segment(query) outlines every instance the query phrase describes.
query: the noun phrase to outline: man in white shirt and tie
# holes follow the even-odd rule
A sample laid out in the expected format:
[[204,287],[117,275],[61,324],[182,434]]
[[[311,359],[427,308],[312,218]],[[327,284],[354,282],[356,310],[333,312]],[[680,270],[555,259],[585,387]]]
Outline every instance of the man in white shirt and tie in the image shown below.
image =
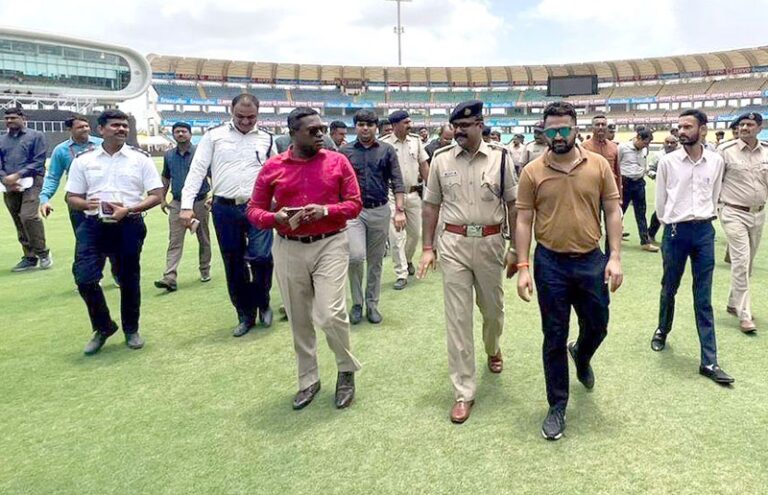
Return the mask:
[[663,273],[658,326],[652,338],[651,349],[658,352],[664,349],[674,319],[675,299],[688,258],[691,259],[695,316],[701,350],[700,374],[720,384],[731,384],[734,380],[718,366],[713,310],[711,302],[713,273],[715,264],[714,253],[715,230],[712,221],[716,216],[716,208],[722,185],[724,162],[720,155],[705,148],[699,140],[707,128],[707,116],[699,110],[689,109],[681,113],[679,119],[679,140],[683,147],[665,155],[659,160],[656,178],[656,211],[664,230],[662,243]]
[[273,261],[271,253],[273,234],[271,229],[263,230],[252,227],[245,215],[245,210],[258,174],[268,158],[276,153],[272,134],[256,127],[258,115],[259,101],[254,95],[242,94],[235,97],[232,102],[232,120],[208,131],[199,142],[182,191],[180,220],[190,227],[194,215],[192,208],[200,187],[210,168],[212,196],[212,216],[224,264],[230,299],[237,312],[239,324],[232,333],[236,337],[243,336],[255,326],[256,316],[264,327],[270,327],[273,319],[269,295],[272,284]]

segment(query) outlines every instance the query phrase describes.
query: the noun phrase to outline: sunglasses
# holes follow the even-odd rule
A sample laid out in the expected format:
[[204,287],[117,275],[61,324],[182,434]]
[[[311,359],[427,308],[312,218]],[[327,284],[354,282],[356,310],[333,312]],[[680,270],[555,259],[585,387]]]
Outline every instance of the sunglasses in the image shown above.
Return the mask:
[[558,132],[562,138],[567,139],[570,135],[574,128],[566,126],[567,127],[549,128],[543,130],[545,136],[549,139],[553,139],[557,136]]

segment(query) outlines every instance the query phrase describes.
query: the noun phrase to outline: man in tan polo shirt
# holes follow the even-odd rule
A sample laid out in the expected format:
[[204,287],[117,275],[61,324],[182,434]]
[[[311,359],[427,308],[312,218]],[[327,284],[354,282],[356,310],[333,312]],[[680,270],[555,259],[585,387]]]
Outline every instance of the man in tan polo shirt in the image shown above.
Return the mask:
[[[589,362],[606,335],[609,316],[609,285],[613,292],[621,285],[623,278],[620,260],[621,228],[621,211],[617,186],[609,163],[601,156],[585,150],[576,144],[576,111],[570,103],[556,102],[548,105],[544,111],[544,131],[550,150],[522,170],[517,201],[518,212],[516,242],[519,259],[518,295],[525,301],[530,301],[533,289],[529,266],[529,255],[532,225],[537,243],[534,256],[534,273],[544,336],[543,359],[549,411],[542,425],[542,435],[549,440],[559,440],[565,428],[565,412],[568,400],[568,353],[574,361],[578,379],[588,390],[594,386],[594,375]],[[610,259],[599,250],[601,234],[601,204],[605,211],[610,249]],[[568,343],[569,323],[572,306],[581,321],[577,341]]]
[[508,279],[516,272],[516,257],[513,248],[507,250],[502,232],[504,221],[514,226],[515,216],[516,177],[513,162],[502,145],[482,142],[482,101],[474,100],[458,104],[449,117],[454,128],[456,144],[438,150],[433,157],[424,196],[423,215],[423,251],[417,276],[424,279],[430,267],[434,269],[435,257],[433,245],[439,214],[444,225],[439,241],[440,262],[443,275],[444,300],[449,370],[456,400],[449,416],[454,423],[462,423],[467,420],[475,400],[476,380],[473,325],[473,301],[475,297],[483,319],[483,337],[489,370],[493,373],[501,373],[503,365],[499,342],[504,323],[504,307],[502,278],[505,266]]
[[419,179],[427,180],[428,164],[429,157],[418,134],[410,133],[412,123],[409,115],[406,111],[400,110],[392,113],[388,119],[393,127],[393,132],[381,137],[380,141],[390,144],[395,148],[403,179],[405,190],[405,199],[402,211],[398,211],[394,198],[390,198],[393,220],[396,213],[405,213],[406,219],[406,228],[398,231],[394,226],[394,222],[390,226],[390,245],[392,250],[396,281],[393,288],[400,291],[406,287],[409,275],[414,275],[415,271],[412,261],[421,232],[421,213],[422,201],[418,192]]
[[727,312],[739,318],[741,331],[752,334],[757,328],[753,320],[749,288],[754,258],[760,243],[765,219],[765,205],[768,198],[768,144],[760,142],[757,138],[762,126],[762,114],[751,112],[739,116],[736,120],[739,130],[739,139],[724,144],[718,150],[725,163],[722,188],[719,200],[721,207],[720,219],[728,241],[728,250],[731,260],[731,286],[727,308]]

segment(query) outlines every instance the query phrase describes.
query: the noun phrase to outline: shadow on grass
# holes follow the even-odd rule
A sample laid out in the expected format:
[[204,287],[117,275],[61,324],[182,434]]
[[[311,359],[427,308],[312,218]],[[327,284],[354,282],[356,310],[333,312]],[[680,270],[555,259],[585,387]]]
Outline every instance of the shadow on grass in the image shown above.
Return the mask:
[[[329,385],[324,385],[311,403],[303,409],[297,411],[292,409],[294,392],[276,395],[272,397],[267,401],[262,401],[258,408],[244,411],[240,416],[244,425],[249,429],[261,431],[271,435],[283,433],[292,439],[317,429],[318,425],[337,423],[341,425],[347,424],[348,416],[356,414],[361,405],[357,397],[348,409],[339,410],[334,407],[334,383]],[[281,425],[277,430],[275,425]]]

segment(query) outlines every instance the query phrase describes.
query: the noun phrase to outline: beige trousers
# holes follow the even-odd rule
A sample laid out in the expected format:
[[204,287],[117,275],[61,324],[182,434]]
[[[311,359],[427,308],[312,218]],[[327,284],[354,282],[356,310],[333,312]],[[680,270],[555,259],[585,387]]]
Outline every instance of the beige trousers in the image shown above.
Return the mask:
[[[182,257],[185,235],[188,231],[185,225],[179,221],[180,203],[177,199],[168,204],[169,238],[166,260],[166,267],[163,277],[165,281],[176,282],[177,278],[177,271]],[[210,215],[204,200],[194,201],[193,209],[194,215],[200,222],[196,234],[199,246],[198,254],[199,258],[199,270],[202,277],[210,276],[211,254],[211,247],[209,223]]]
[[361,364],[351,353],[350,332],[346,304],[346,284],[349,261],[349,245],[347,235],[340,233],[332,237],[308,244],[275,236],[273,250],[275,273],[292,331],[297,361],[299,390],[303,390],[319,380],[317,359],[315,325],[325,332],[328,345],[335,355],[339,372],[359,371]]
[[481,238],[466,237],[445,231],[440,238],[440,265],[443,275],[444,298],[449,372],[456,400],[474,400],[476,391],[476,373],[473,326],[473,296],[483,318],[483,338],[486,355],[494,355],[500,350],[499,342],[504,326],[503,276],[505,245],[503,237],[499,234]]
[[765,210],[758,213],[749,213],[727,206],[723,206],[720,217],[728,242],[728,250],[731,260],[731,286],[727,305],[736,308],[740,320],[752,320],[751,304],[749,290],[749,286],[753,263],[761,238],[766,215]]
[[[390,222],[390,248],[392,253],[395,272],[397,279],[408,279],[408,270],[407,263],[412,262],[416,248],[421,237],[421,203],[422,201],[417,192],[413,192],[405,195],[405,200],[406,228],[398,232],[395,230],[394,225]],[[394,199],[390,203],[392,217],[394,217],[395,209]]]

